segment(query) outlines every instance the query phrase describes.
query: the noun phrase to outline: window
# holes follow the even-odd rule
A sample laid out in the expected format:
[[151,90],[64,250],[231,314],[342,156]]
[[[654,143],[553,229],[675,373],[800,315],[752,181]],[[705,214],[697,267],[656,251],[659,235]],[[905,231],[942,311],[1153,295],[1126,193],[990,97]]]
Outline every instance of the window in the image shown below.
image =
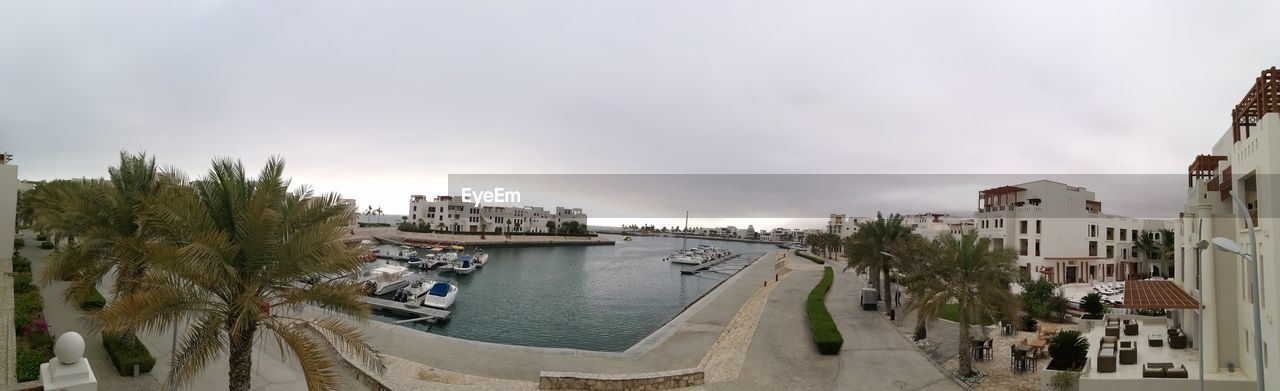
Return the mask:
[[1038,238],[1034,243],[1034,254],[1035,256],[1039,256],[1041,255],[1040,246],[1040,241]]
[[1019,225],[1020,233],[1023,234],[1027,234],[1028,230],[1028,221],[1026,220],[1021,220],[1019,221]]
[[1036,234],[1040,234],[1041,232],[1041,226],[1042,228],[1041,220],[1036,220],[1035,223],[1035,232]]
[[1114,258],[1114,246],[1110,245],[1106,246],[1106,258],[1111,259],[1109,258]]
[[1107,227],[1106,230],[1106,240],[1110,241],[1115,239],[1114,238],[1115,230],[1113,227]]
[[1097,256],[1098,252],[1098,242],[1096,241],[1090,241],[1089,244],[1089,256]]
[[1020,247],[1019,254],[1023,256],[1029,255],[1028,254],[1028,240],[1024,238],[1019,240]]
[[1127,235],[1128,231],[1129,230],[1121,228],[1123,229],[1120,229],[1120,241],[1126,241],[1127,239]]
[[1122,259],[1128,259],[1129,255],[1129,251],[1128,248],[1123,248],[1122,251]]

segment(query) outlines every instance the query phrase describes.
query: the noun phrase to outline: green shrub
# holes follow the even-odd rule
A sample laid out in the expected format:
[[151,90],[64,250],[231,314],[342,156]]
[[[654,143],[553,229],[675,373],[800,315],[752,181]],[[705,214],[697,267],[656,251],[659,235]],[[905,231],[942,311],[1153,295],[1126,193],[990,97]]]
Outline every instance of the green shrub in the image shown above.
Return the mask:
[[25,240],[22,238],[15,238],[14,241],[14,247],[17,248],[23,248],[25,245]]
[[1029,314],[1022,314],[1021,319],[1022,331],[1033,332],[1037,331],[1038,322],[1035,317]]
[[105,307],[106,301],[104,297],[97,289],[93,289],[90,295],[81,303],[80,308],[83,310],[97,310]]
[[42,318],[43,304],[41,295],[36,291],[27,291],[15,295],[14,300],[14,320],[15,332],[21,332],[25,326],[35,319]]
[[46,240],[41,243],[41,248],[44,249],[53,249],[55,246],[53,242],[51,241]]
[[824,260],[800,251],[801,250],[794,250],[794,253],[798,256],[802,257],[816,263],[821,264],[825,264]]
[[16,381],[22,382],[38,380],[40,376],[40,365],[47,362],[51,356],[47,356],[41,352],[19,345],[16,350]]
[[31,264],[29,260],[19,255],[14,255],[12,263],[13,267],[13,273],[31,273]]
[[1029,313],[1037,318],[1046,318],[1055,310],[1054,305],[1059,303],[1052,303],[1054,292],[1057,286],[1046,279],[1032,279],[1021,284],[1023,292],[1020,294],[1025,310]]
[[843,344],[843,339],[834,320],[825,306],[824,298],[834,279],[834,273],[830,266],[824,268],[824,273],[821,280],[810,293],[806,302],[808,317],[810,324],[814,342],[821,354],[828,355],[838,354]]
[[25,273],[15,273],[13,276],[13,289],[15,294],[29,292],[38,290],[33,284],[34,280],[29,271]]
[[103,334],[103,344],[113,365],[117,370],[121,376],[132,376],[134,364],[139,366],[139,373],[149,373],[155,363],[155,359],[141,342],[134,338],[135,342],[132,347],[126,347],[122,342],[118,336]]
[[47,234],[42,233],[38,233],[36,238],[38,242],[39,241],[47,241],[49,238]]

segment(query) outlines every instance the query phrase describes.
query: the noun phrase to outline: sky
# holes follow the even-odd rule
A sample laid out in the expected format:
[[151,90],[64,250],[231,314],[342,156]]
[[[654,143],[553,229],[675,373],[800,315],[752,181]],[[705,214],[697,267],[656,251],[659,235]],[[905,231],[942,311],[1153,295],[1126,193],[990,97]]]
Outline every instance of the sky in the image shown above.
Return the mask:
[[[1262,69],[1280,64],[1280,5],[1275,2],[1103,1],[1066,3],[966,1],[485,1],[67,1],[11,0],[0,3],[0,148],[14,154],[24,180],[103,176],[121,150],[151,152],[162,163],[199,176],[214,157],[234,157],[255,168],[274,155],[285,157],[294,182],[340,193],[391,213],[406,213],[408,195],[448,192],[450,174],[1009,174],[1044,177],[1061,174],[1181,174],[1196,154],[1206,153],[1227,128],[1230,111]],[[976,190],[1009,183],[971,183],[954,190],[963,197],[891,197],[884,209],[967,211],[976,207]],[[759,186],[751,190],[790,203],[822,196],[835,212],[864,213],[869,190],[815,196]],[[677,214],[670,202],[646,203],[644,198],[629,200],[629,215],[666,217]],[[729,211],[711,217],[755,216],[762,205],[716,198]],[[1098,194],[1105,201],[1142,205],[1119,187]],[[581,189],[561,189],[566,204],[590,197]],[[781,211],[761,218],[797,218]]]

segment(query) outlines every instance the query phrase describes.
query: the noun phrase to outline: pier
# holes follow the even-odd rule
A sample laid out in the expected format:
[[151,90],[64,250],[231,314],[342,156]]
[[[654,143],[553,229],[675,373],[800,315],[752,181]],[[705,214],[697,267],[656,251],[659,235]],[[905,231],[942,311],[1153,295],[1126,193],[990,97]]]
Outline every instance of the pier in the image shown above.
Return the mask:
[[421,306],[373,297],[361,297],[360,300],[368,304],[374,309],[380,309],[415,316],[415,318],[396,322],[397,324],[415,321],[423,321],[431,323],[446,319],[450,316],[451,311]]
[[736,253],[725,257],[707,262],[700,265],[687,267],[681,270],[681,274],[695,274],[702,271],[705,271],[734,259],[738,258],[742,254],[736,254]]

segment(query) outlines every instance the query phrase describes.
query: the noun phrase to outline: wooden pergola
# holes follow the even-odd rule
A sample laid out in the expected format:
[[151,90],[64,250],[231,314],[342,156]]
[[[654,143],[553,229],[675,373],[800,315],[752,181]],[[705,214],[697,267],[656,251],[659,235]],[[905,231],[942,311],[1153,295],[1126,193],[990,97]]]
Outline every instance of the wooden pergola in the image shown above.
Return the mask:
[[1273,66],[1269,69],[1263,70],[1243,99],[1232,111],[1233,143],[1241,140],[1241,130],[1244,129],[1244,139],[1249,137],[1250,128],[1256,125],[1258,120],[1267,113],[1280,113],[1280,70]]
[[1188,187],[1192,186],[1195,179],[1208,179],[1212,181],[1217,175],[1217,170],[1219,162],[1228,160],[1228,156],[1212,155],[1206,155],[1202,154],[1197,156],[1188,167]]
[[1124,308],[1129,309],[1201,309],[1200,303],[1172,281],[1164,280],[1135,280],[1126,282],[1124,289]]

